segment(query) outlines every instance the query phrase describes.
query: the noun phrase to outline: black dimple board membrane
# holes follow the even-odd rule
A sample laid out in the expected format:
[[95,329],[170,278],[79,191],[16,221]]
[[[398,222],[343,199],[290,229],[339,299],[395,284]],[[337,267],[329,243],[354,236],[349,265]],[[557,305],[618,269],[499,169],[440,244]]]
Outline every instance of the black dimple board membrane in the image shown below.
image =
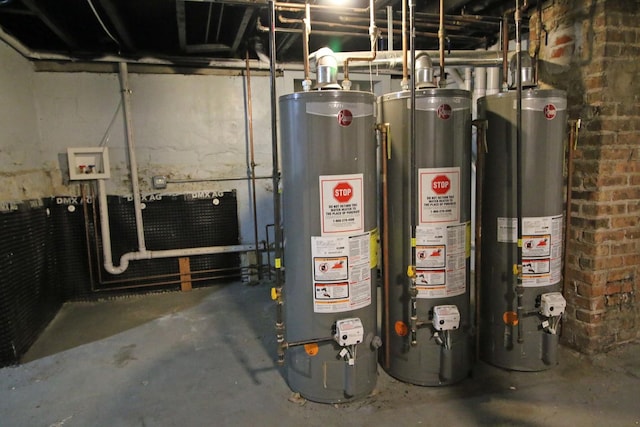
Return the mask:
[[[237,201],[235,191],[220,193],[204,192],[183,195],[151,195],[143,197],[145,207],[143,211],[144,233],[146,249],[152,251],[211,246],[234,245],[239,244],[239,236],[237,216]],[[108,200],[113,260],[114,265],[120,265],[120,258],[124,253],[137,251],[138,245],[133,201],[127,198],[110,196]],[[178,258],[158,258],[130,262],[127,271],[118,275],[111,275],[103,269],[101,273],[104,281],[124,280],[142,278],[126,285],[150,283],[145,277],[179,272]],[[217,254],[190,257],[191,271],[220,268],[239,268],[240,261],[238,254]],[[155,281],[179,280],[179,276],[175,276]],[[119,286],[108,284],[97,289],[105,289]]]
[[[124,274],[114,275],[105,272],[103,265],[98,206],[91,200],[85,204],[81,197],[60,196],[46,199],[14,203],[6,202],[0,203],[0,367],[17,363],[51,319],[64,301],[78,299],[91,299],[109,296],[179,288],[179,265],[177,257],[132,261]],[[155,195],[142,197],[145,208],[143,212],[146,248],[151,251],[210,246],[238,245],[239,241],[239,229],[237,217],[237,200],[235,191],[223,192],[201,192],[176,195]],[[113,258],[113,264],[119,265],[121,254],[138,250],[133,202],[130,198],[109,196],[108,200]],[[194,287],[205,286],[219,280],[240,277],[240,256],[236,253],[190,256],[190,265]]]
[[52,226],[52,222],[42,201],[34,200],[13,204],[4,202],[0,214],[0,367],[16,363],[28,349],[42,330],[55,315],[62,303],[58,286]]

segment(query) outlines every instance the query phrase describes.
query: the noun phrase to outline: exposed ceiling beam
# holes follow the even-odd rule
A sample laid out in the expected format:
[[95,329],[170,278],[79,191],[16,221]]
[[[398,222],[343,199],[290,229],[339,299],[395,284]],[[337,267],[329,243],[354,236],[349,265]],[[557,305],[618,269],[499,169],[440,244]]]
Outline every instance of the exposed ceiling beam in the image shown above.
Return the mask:
[[205,44],[195,44],[187,45],[182,49],[188,53],[197,53],[218,52],[228,52],[232,49],[227,45],[219,43],[207,43]]
[[251,7],[247,7],[244,12],[240,25],[238,27],[234,41],[231,47],[232,52],[236,52],[241,42],[244,38],[249,23],[252,19],[255,13],[255,9]]
[[[444,5],[445,9],[445,13],[451,12],[456,10],[463,6],[469,2],[469,0],[447,0]],[[431,0],[427,5],[421,12],[429,13],[438,14],[440,9],[439,8],[439,2],[445,0]]]
[[135,51],[136,49],[133,42],[129,32],[126,27],[117,8],[111,0],[99,0],[100,4],[106,13],[109,19],[114,26],[116,32],[118,33],[119,39],[128,51]]
[[48,14],[42,9],[38,3],[33,0],[22,0],[23,4],[36,15],[37,15],[42,22],[59,38],[72,50],[76,50],[79,46],[78,41],[56,21],[57,20]]
[[176,21],[177,19],[179,45],[181,50],[184,51],[186,50],[186,21],[185,0],[176,0]]
[[203,3],[218,3],[230,5],[247,6],[268,6],[268,0],[183,0],[186,1],[196,2]]

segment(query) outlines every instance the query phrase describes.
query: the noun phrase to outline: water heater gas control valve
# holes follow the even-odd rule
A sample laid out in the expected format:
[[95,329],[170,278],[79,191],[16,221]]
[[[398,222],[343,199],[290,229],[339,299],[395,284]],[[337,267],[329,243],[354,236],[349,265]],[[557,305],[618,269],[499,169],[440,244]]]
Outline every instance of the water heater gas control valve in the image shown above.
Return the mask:
[[540,307],[540,314],[547,317],[555,317],[560,316],[564,313],[566,306],[566,301],[560,292],[553,292],[549,293],[541,294]]
[[360,318],[348,318],[339,320],[336,323],[334,338],[338,344],[344,347],[361,343],[364,337],[364,329]]
[[457,306],[453,305],[442,305],[433,307],[433,315],[432,324],[435,329],[439,331],[455,330],[459,328],[460,318],[460,314]]

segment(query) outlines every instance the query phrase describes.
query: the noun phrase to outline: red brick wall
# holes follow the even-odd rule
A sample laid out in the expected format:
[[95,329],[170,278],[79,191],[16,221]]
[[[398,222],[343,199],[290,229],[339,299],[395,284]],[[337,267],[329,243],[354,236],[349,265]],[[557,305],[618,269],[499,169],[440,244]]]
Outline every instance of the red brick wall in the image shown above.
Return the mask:
[[568,91],[569,118],[582,120],[575,157],[572,181],[571,234],[568,243],[568,273],[565,279],[565,294],[568,304],[562,339],[567,344],[585,353],[601,352],[620,344],[640,337],[640,299],[637,294],[640,285],[640,0],[555,0],[542,3],[542,30],[540,29],[539,10],[531,11],[530,53],[538,51],[540,60],[539,77],[542,86],[550,86]]

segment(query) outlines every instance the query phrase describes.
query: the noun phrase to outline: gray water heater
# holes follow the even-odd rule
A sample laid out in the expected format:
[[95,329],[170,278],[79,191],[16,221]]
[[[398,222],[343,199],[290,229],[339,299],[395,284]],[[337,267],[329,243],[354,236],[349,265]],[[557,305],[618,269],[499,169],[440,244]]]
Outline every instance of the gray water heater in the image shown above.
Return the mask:
[[[410,91],[403,91],[384,95],[378,99],[379,126],[387,126],[387,152],[382,155],[387,164],[387,183],[388,203],[382,214],[387,217],[388,244],[382,244],[389,264],[383,266],[389,279],[384,298],[383,340],[386,347],[383,352],[382,365],[390,375],[405,382],[430,386],[451,384],[467,377],[471,369],[470,260],[471,194],[471,103],[469,91],[429,88],[416,90],[415,114],[416,134],[415,153],[410,152],[411,106]],[[410,190],[412,156],[415,160],[417,185],[414,206]],[[416,212],[415,242],[411,237],[411,209]],[[412,308],[415,330],[412,334]],[[416,266],[409,275],[408,266]]]
[[[482,231],[481,256],[479,341],[481,359],[493,365],[507,369],[523,371],[537,371],[546,369],[557,364],[558,326],[566,304],[561,292],[563,213],[563,143],[566,125],[566,96],[564,91],[529,89],[522,92],[522,127],[521,131],[522,187],[522,231],[518,234],[516,167],[516,147],[517,93],[513,91],[484,97],[478,100],[478,117],[487,121],[486,142],[481,223]],[[521,285],[517,281],[518,250],[522,256]]]
[[279,98],[282,152],[284,256],[285,284],[283,290],[286,350],[285,373],[290,388],[309,400],[327,403],[337,403],[367,396],[374,388],[377,376],[377,350],[381,340],[377,337],[376,256],[377,197],[376,150],[374,109],[375,97],[372,93],[340,90],[324,90],[289,94]]

